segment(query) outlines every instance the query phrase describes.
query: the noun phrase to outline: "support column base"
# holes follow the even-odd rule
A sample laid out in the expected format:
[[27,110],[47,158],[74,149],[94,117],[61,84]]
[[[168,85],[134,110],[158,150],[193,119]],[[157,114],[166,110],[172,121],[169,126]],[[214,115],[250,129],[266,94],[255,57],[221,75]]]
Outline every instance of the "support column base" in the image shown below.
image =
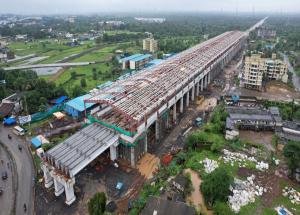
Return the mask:
[[55,196],[57,196],[57,197],[61,195],[64,191],[64,190],[63,186],[60,190],[56,191],[55,192]]
[[47,182],[45,181],[44,187],[45,185],[45,188],[49,188],[54,184],[53,180]]
[[74,194],[73,198],[70,199],[65,201],[65,202],[67,205],[71,205],[76,199],[75,195]]

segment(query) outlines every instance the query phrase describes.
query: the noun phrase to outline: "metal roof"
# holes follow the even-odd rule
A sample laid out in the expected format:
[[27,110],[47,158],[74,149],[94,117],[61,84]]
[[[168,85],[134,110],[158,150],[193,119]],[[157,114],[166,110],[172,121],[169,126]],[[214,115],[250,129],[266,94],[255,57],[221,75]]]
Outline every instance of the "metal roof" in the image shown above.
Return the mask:
[[87,95],[80,96],[71,100],[66,103],[66,105],[71,107],[81,112],[85,110],[85,108],[89,108],[93,106],[93,104],[89,103],[87,103],[84,107],[84,100],[87,99],[91,98],[92,96],[89,94],[85,94]]
[[131,59],[130,61],[136,62],[139,61],[152,57],[152,55],[150,54],[144,54],[146,55],[142,55],[138,57]]
[[120,59],[120,62],[128,61],[138,57],[143,56],[143,54],[136,54]]

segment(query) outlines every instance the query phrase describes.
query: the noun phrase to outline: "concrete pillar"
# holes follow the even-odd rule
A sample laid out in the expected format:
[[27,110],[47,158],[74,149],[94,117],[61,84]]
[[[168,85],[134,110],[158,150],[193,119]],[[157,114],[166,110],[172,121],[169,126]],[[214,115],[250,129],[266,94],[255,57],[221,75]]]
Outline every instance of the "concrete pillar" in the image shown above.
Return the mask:
[[156,141],[159,141],[160,137],[159,139],[159,129],[160,131],[159,124],[159,119],[157,119],[155,123],[155,137]]
[[192,89],[192,96],[191,100],[194,101],[195,99],[195,86],[193,86]]
[[135,167],[135,153],[134,152],[135,148],[133,147],[130,148],[131,152],[131,166],[134,167]]
[[208,84],[210,84],[211,78],[211,70],[208,74]]
[[206,90],[207,86],[207,75],[205,75],[204,78],[204,87]]
[[167,114],[166,123],[166,128],[169,128],[169,116],[170,112],[169,114],[170,109],[169,109]]
[[175,104],[173,106],[173,119],[174,123],[176,123],[177,117],[177,104],[176,106],[177,102],[175,102]]
[[199,96],[199,80],[196,85],[196,96]]
[[74,193],[74,189],[75,179],[71,179],[67,181],[66,181],[64,185],[65,191],[66,199],[65,203],[68,205],[71,205],[76,199],[76,197]]
[[183,95],[180,99],[180,113],[183,113]]
[[186,107],[190,106],[189,105],[189,90],[186,95]]
[[55,176],[54,179],[55,196],[60,196],[64,191],[64,187],[59,181],[58,176]]
[[147,150],[148,141],[147,136],[147,129],[145,132],[145,138],[144,142],[145,140],[144,147],[144,151],[146,154]]
[[117,148],[113,145],[111,146],[110,147],[110,159],[113,161],[117,159]]
[[46,188],[50,188],[53,184],[53,182],[54,184],[53,179],[51,175],[49,170],[46,165],[42,164],[41,167],[43,171],[44,178],[45,184],[44,184]]
[[202,77],[201,82],[201,93],[203,91],[204,85],[204,77]]

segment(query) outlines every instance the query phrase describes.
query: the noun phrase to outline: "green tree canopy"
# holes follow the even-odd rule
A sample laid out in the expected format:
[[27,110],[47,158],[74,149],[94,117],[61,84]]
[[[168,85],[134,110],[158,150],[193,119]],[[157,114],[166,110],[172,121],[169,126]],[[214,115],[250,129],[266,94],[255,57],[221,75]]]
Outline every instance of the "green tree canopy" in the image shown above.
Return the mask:
[[298,168],[300,168],[300,142],[293,141],[289,141],[285,146],[283,152],[284,156],[285,156],[288,162],[289,167],[291,171],[291,174],[294,175],[295,170]]
[[225,202],[227,199],[230,193],[229,187],[233,182],[233,177],[224,168],[220,167],[221,168],[218,168],[210,174],[205,177],[204,181],[201,185],[201,190],[204,196],[206,204],[210,207],[212,207],[216,201],[221,201]]

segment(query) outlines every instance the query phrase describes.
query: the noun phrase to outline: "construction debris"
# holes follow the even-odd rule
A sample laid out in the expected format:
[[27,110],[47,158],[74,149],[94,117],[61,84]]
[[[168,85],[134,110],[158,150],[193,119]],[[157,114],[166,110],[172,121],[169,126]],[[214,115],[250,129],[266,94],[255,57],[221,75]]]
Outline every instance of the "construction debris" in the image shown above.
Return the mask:
[[289,198],[292,204],[294,204],[299,205],[300,203],[300,192],[297,192],[294,188],[290,187],[285,187],[282,192],[283,196],[284,196]]
[[259,161],[256,165],[256,169],[261,170],[261,171],[269,169],[269,164],[262,161],[260,163]]
[[252,162],[256,164],[256,169],[263,171],[269,169],[269,164],[262,161],[258,161],[252,156],[248,156],[245,154],[237,152],[231,152],[228,150],[224,149],[223,151],[224,155],[223,157],[224,163],[230,163],[232,167],[236,163],[237,163],[239,167],[244,167],[246,166],[246,162]]
[[233,194],[232,196],[229,196],[229,204],[231,209],[236,213],[240,212],[241,207],[247,205],[247,204],[255,202],[255,198],[258,196],[262,196],[263,193],[267,191],[266,188],[264,188],[254,184],[255,175],[251,175],[249,178],[248,176],[246,181],[243,181],[235,178],[234,182],[234,186],[229,188]]
[[205,159],[202,161],[200,161],[200,164],[203,164],[205,169],[205,172],[209,174],[210,173],[214,171],[219,166],[217,161],[208,159],[207,157],[206,159]]

